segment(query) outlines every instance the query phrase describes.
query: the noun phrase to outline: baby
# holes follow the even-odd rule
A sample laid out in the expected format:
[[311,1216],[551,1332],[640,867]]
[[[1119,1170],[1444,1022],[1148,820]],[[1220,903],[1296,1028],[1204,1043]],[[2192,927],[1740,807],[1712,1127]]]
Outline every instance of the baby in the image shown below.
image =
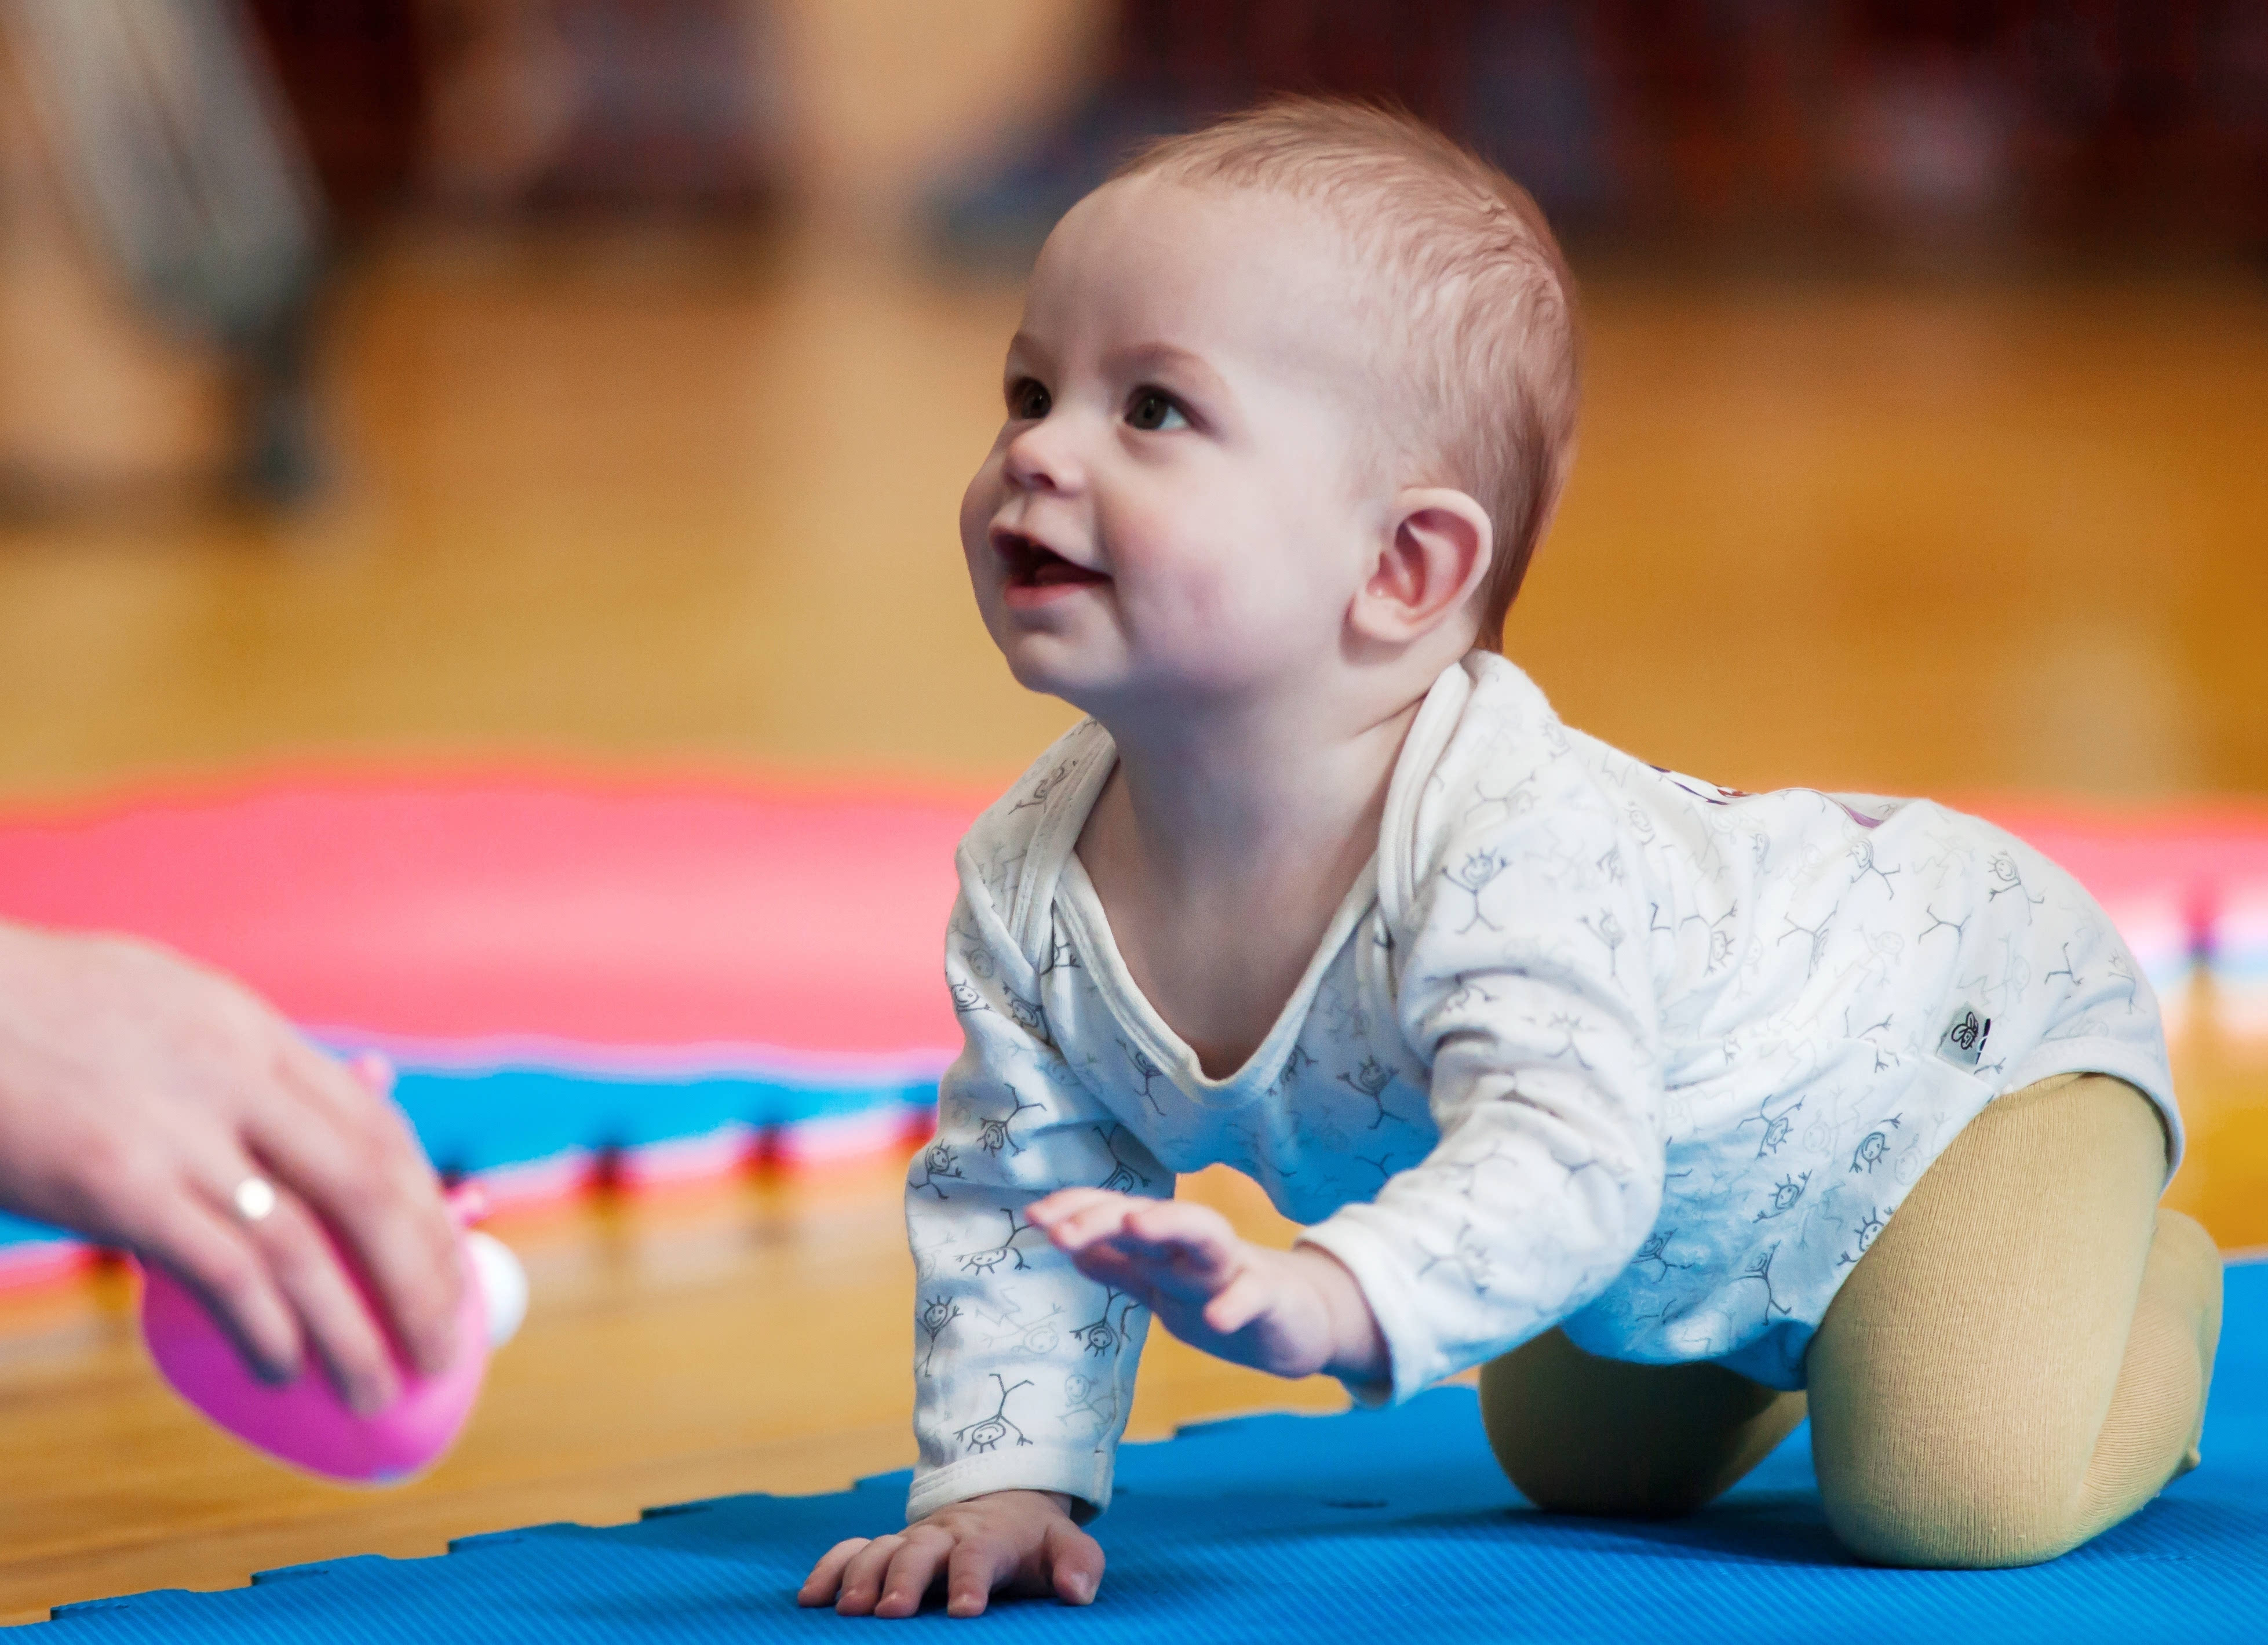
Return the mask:
[[[2220,1263],[2203,1229],[2156,1205],[2182,1139],[2155,1000],[2110,924],[2073,881],[2014,838],[1931,803],[1799,791],[1749,795],[1660,771],[1570,729],[1496,646],[1573,450],[1577,348],[1566,269],[1534,204],[1497,172],[1412,121],[1356,107],[1290,100],[1155,146],[1068,214],[1042,251],[1005,367],[1006,422],[963,502],[961,535],[982,613],[1018,680],[1088,712],[967,836],[946,967],[967,1039],[906,1196],[917,1274],[917,1469],[905,1531],[833,1548],[800,1595],[850,1614],[909,1615],[940,1581],[952,1614],[975,1615],[999,1589],[1092,1600],[1103,1557],[1081,1524],[1103,1509],[1149,1317],[1200,1349],[1285,1376],[1330,1374],[1372,1403],[1476,1366],[1489,1442],[1519,1489],[1554,1510],[1653,1516],[1690,1511],[1733,1484],[1808,1412],[1829,1521],[1859,1557],[1893,1564],[1998,1567],[2049,1559],[2121,1520],[2192,1464],[2218,1329]],[[1219,1161],[1248,1172],[1305,1231],[1290,1251],[1253,1246],[1211,1209],[1171,1201],[1175,1176]]]

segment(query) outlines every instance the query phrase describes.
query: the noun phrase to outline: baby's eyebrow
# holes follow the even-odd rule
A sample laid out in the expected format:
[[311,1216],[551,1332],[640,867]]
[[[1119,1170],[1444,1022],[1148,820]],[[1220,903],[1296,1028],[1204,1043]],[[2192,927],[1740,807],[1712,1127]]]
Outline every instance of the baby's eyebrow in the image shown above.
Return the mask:
[[1217,385],[1219,378],[1201,357],[1171,343],[1152,341],[1112,350],[1103,358],[1102,365],[1113,376],[1135,376],[1149,372],[1169,372],[1198,379],[1200,385]]

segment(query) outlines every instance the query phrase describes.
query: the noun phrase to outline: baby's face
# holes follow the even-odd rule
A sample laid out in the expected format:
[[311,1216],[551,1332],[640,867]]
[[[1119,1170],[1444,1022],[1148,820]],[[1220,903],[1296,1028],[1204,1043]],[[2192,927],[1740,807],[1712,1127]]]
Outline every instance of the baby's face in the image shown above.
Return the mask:
[[1347,609],[1388,537],[1392,496],[1382,442],[1368,435],[1380,402],[1366,278],[1327,221],[1296,202],[1261,191],[1194,189],[1145,175],[1110,185],[1081,203],[1053,232],[1040,256],[1005,368],[1006,422],[964,497],[961,529],[973,583],[988,626],[1020,682],[1101,715],[1169,704],[1192,705],[1311,682],[1338,659]]

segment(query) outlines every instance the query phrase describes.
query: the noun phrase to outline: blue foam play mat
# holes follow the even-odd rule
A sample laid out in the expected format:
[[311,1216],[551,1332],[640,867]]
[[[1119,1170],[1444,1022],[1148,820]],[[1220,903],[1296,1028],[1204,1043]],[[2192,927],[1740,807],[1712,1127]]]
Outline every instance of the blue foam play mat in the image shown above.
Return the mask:
[[2097,1541],[2046,1566],[2004,1572],[1891,1572],[1852,1564],[1825,1530],[1801,1429],[1741,1486],[1701,1515],[1673,1523],[1584,1521],[1541,1515],[1521,1505],[1490,1461],[1470,1391],[1437,1390],[1392,1413],[1242,1418],[1187,1428],[1172,1441],[1124,1448],[1117,1502],[1097,1527],[1110,1561],[1101,1600],[1084,1611],[1041,1601],[1002,1602],[981,1622],[952,1621],[935,1610],[909,1622],[855,1621],[796,1609],[792,1593],[816,1554],[839,1538],[889,1529],[902,1515],[906,1475],[883,1475],[832,1496],[740,1496],[650,1511],[640,1523],[610,1528],[549,1525],[464,1539],[446,1557],[397,1561],[371,1555],[266,1573],[249,1588],[207,1595],[167,1591],[63,1607],[32,1639],[69,1645],[115,1641],[498,1645],[498,1641],[768,1641],[946,1636],[966,1641],[1520,1641],[1770,1645],[1776,1641],[2120,1641],[2122,1645],[2256,1645],[2268,1639],[2268,1264],[2231,1269],[2228,1317],[2200,1469]]

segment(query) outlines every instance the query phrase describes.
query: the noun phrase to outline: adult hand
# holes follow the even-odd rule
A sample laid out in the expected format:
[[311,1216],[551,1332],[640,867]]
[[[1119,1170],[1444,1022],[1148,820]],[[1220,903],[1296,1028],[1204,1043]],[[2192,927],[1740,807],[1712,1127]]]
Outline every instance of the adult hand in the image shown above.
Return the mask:
[[1292,1378],[1322,1372],[1364,1383],[1384,1379],[1388,1363],[1385,1346],[1360,1287],[1344,1267],[1327,1253],[1304,1245],[1285,1252],[1245,1241],[1217,1210],[1190,1202],[1162,1201],[1099,1189],[1059,1190],[1030,1207],[1029,1219],[1089,1277],[1139,1299],[1175,1337],[1214,1356]]
[[[66,1228],[170,1269],[205,1299],[261,1376],[288,1382],[312,1351],[355,1410],[381,1410],[400,1391],[389,1333],[412,1366],[431,1373],[450,1361],[462,1273],[457,1235],[434,1175],[397,1110],[371,1085],[306,1042],[272,1009],[240,985],[148,943],[113,937],[56,934],[0,924],[0,1207]],[[340,1252],[362,1272],[384,1318],[374,1318]],[[261,1190],[238,1192],[253,1177],[275,1190],[264,1215]]]
[[1091,1604],[1099,1588],[1105,1561],[1100,1545],[1071,1521],[1068,1499],[1053,1493],[1012,1489],[973,1498],[941,1509],[898,1534],[842,1541],[821,1558],[797,1597],[802,1606],[833,1604],[840,1615],[895,1619],[912,1616],[940,1575],[946,1581],[948,1615],[962,1618],[982,1614],[994,1591],[1053,1596],[1066,1604]]

